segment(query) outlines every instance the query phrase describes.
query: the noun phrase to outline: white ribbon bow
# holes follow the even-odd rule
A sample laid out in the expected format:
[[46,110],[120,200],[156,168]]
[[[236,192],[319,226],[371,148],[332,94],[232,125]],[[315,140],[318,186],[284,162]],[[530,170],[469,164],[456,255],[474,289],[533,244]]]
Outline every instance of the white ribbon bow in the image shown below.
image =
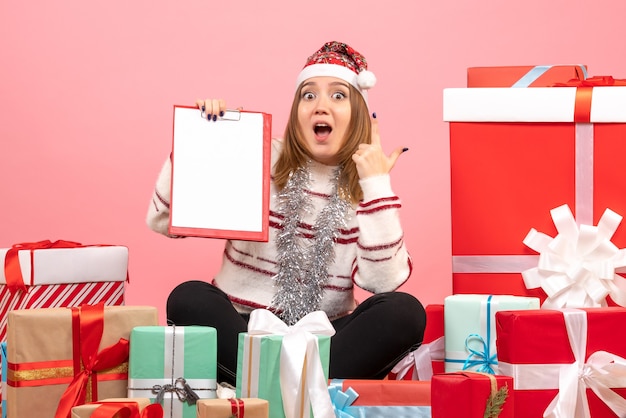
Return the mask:
[[444,337],[440,337],[430,343],[422,345],[408,354],[394,366],[390,373],[396,373],[396,380],[402,380],[413,365],[412,380],[420,380],[424,381],[431,380],[433,375],[432,361],[439,360],[443,361],[445,356],[445,350]]
[[572,309],[563,311],[568,337],[575,359],[574,363],[561,366],[559,376],[559,392],[549,405],[543,414],[543,418],[591,418],[586,392],[586,388],[591,388],[596,395],[618,416],[622,417],[626,416],[626,400],[609,388],[614,387],[626,387],[626,359],[604,351],[593,352],[585,364],[585,358],[587,339],[587,314],[584,310]]
[[594,307],[607,306],[606,298],[609,294],[615,303],[626,307],[626,280],[615,273],[617,268],[626,266],[626,250],[617,248],[610,240],[623,217],[607,208],[596,226],[582,225],[578,227],[568,205],[563,205],[549,211],[559,234],[553,238],[532,228],[523,241],[525,245],[540,253],[538,266],[521,272],[526,288],[531,289],[541,287],[548,297],[541,307],[547,309]]
[[308,314],[291,327],[287,325],[267,309],[258,309],[251,312],[248,328],[248,335],[283,335],[280,362],[280,384],[284,410],[286,418],[299,418],[308,417],[312,407],[314,417],[323,418],[331,418],[335,416],[328,389],[327,381],[321,364],[317,339],[314,334],[330,336],[334,335],[335,331],[324,311],[316,311]]

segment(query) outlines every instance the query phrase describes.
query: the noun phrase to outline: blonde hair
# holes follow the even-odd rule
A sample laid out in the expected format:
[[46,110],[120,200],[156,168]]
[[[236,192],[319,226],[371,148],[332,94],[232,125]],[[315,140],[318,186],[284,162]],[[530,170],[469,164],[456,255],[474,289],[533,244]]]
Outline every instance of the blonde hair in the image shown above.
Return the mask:
[[[360,143],[371,144],[371,123],[367,106],[360,92],[352,86],[348,85],[350,92],[349,97],[351,108],[351,117],[342,146],[337,155],[339,164],[343,167],[339,181],[340,194],[342,198],[347,199],[354,204],[358,203],[363,197],[363,193],[359,184],[359,179],[357,169],[352,157]],[[284,188],[291,173],[300,167],[304,166],[312,157],[306,147],[298,122],[298,108],[301,98],[302,84],[296,91],[285,131],[284,138],[283,150],[274,166],[274,181],[279,191]]]

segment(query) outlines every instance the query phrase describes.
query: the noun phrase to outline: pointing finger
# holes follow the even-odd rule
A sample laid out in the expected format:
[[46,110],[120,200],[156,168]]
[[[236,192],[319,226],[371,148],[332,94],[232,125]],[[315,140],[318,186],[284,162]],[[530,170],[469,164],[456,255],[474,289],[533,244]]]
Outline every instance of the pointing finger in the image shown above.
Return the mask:
[[380,145],[381,141],[380,140],[379,130],[377,116],[376,118],[376,113],[372,113],[371,124],[371,144],[376,145]]

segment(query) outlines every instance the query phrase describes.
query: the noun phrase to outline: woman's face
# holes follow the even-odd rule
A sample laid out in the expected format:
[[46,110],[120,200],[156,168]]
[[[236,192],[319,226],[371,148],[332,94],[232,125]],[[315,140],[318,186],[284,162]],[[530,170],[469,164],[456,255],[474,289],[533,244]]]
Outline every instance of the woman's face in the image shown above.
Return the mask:
[[313,77],[305,81],[302,86],[298,107],[298,123],[306,147],[314,160],[327,165],[339,165],[337,154],[345,142],[345,136],[351,117],[350,92],[348,83],[335,77]]

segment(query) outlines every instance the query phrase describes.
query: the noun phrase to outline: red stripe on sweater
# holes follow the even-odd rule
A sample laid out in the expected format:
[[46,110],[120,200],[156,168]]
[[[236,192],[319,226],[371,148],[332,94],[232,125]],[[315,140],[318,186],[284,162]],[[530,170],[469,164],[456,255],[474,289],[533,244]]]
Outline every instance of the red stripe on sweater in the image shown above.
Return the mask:
[[155,189],[154,191],[155,195],[158,199],[162,205],[169,209],[170,207],[170,202],[169,202],[159,194],[159,192]]
[[360,202],[359,205],[361,207],[366,207],[379,203],[384,202],[397,201],[400,199],[396,196],[391,196],[393,197],[389,197],[377,199],[367,202]]
[[403,236],[396,241],[387,244],[383,244],[375,246],[367,246],[360,244],[362,243],[357,243],[358,247],[363,250],[366,251],[376,251],[381,250],[388,249],[401,244],[403,243]]
[[[341,228],[339,231],[341,235],[351,235],[359,232],[359,227],[355,227],[348,229]],[[270,220],[269,225],[274,228],[279,230],[283,230],[283,224],[275,221]],[[298,226],[299,228],[310,231],[313,231],[313,225],[306,223],[300,223]],[[274,212],[270,212],[270,215],[282,220],[284,219],[284,216]]]
[[226,259],[232,263],[233,264],[241,268],[249,270],[268,276],[274,276],[275,274],[276,273],[266,270],[265,270],[237,260],[230,255],[226,249],[224,252]]
[[396,204],[394,205],[387,205],[381,206],[366,210],[357,210],[357,215],[367,215],[375,213],[384,210],[395,209],[399,209],[401,208],[401,204]]

